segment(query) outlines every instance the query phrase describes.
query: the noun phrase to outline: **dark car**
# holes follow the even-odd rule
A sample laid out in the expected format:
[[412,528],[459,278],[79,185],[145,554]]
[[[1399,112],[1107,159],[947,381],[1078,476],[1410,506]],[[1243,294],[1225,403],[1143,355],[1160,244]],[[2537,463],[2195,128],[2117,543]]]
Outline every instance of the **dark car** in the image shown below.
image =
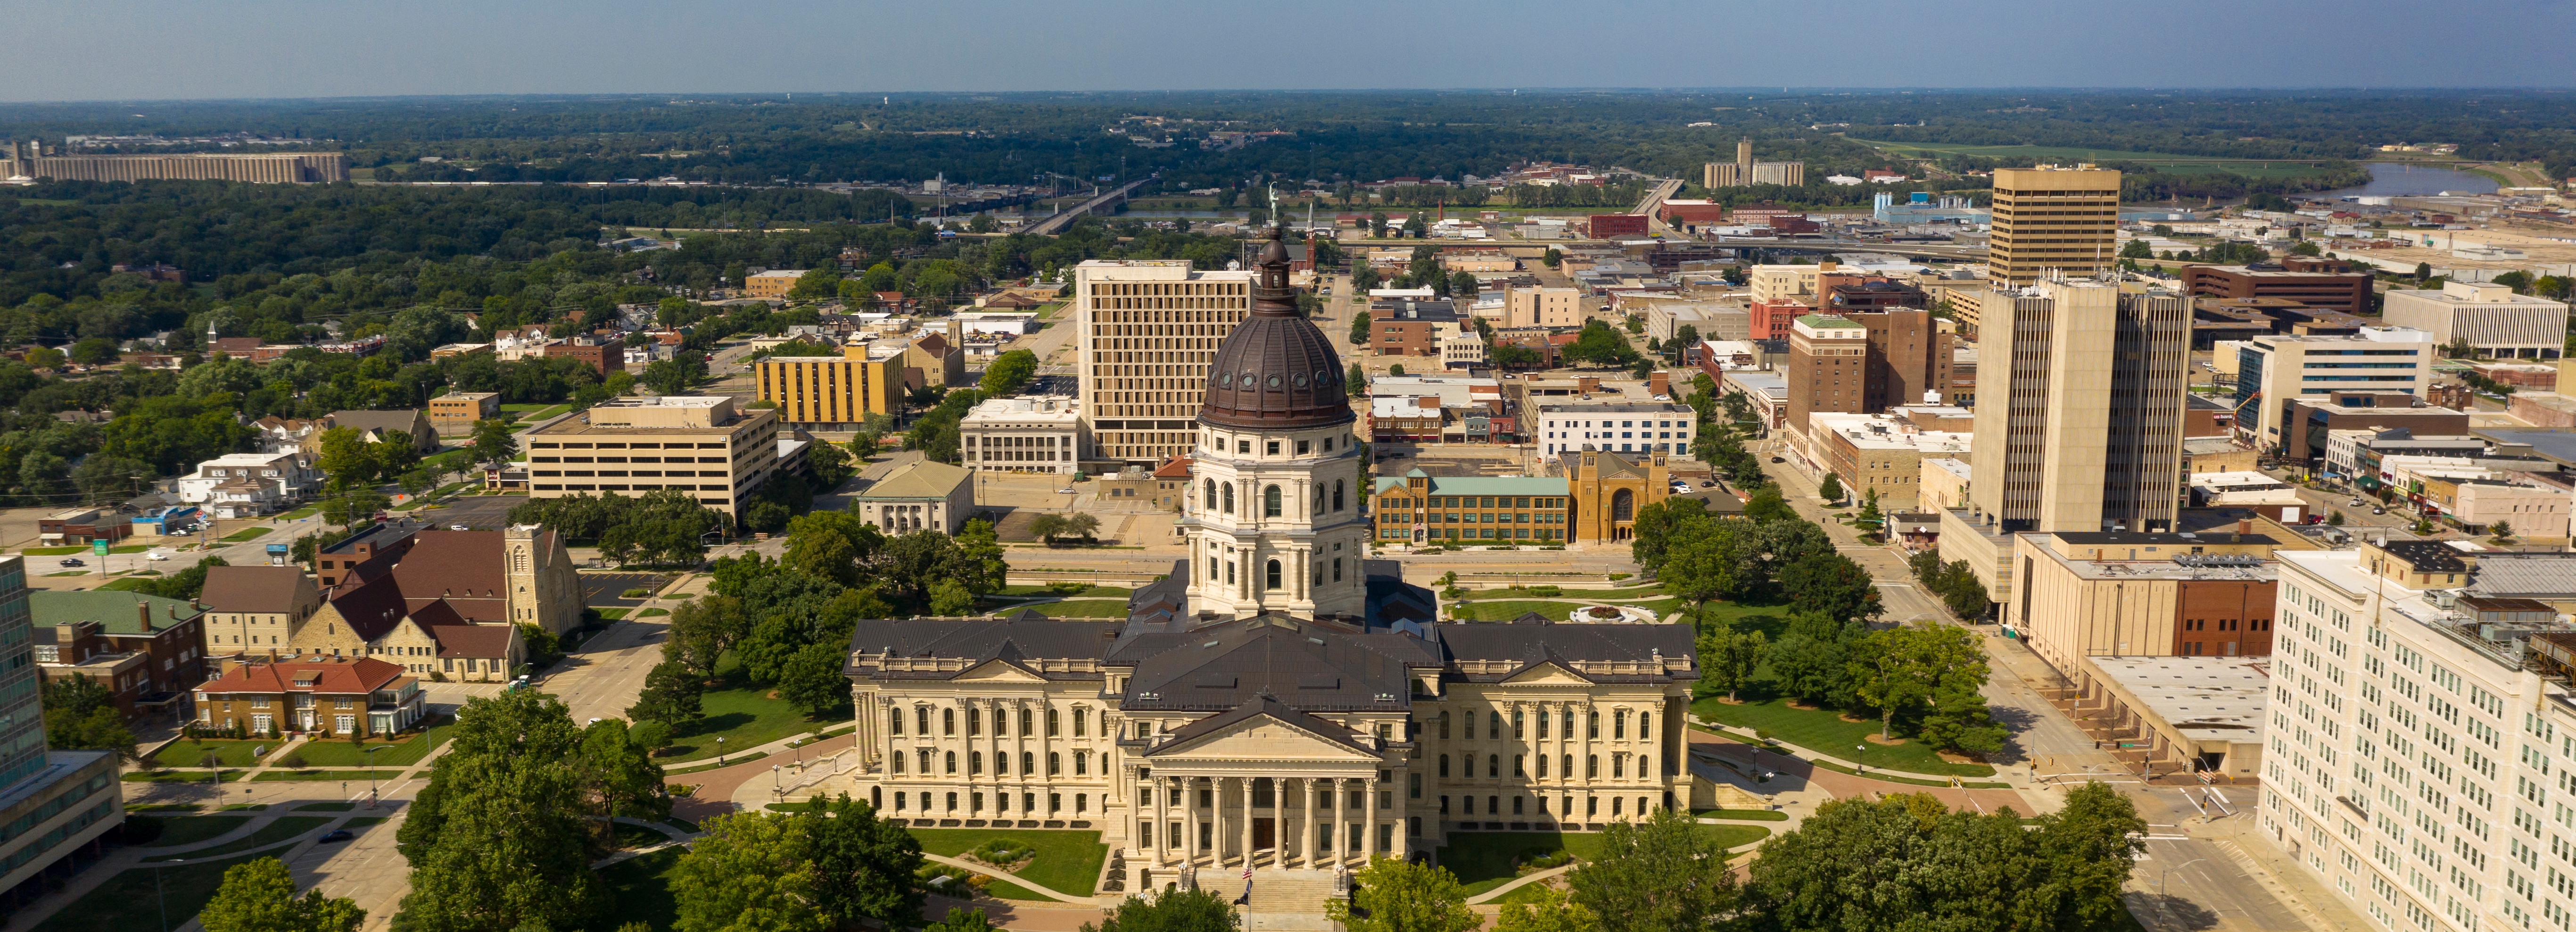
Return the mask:
[[1777,455],[1769,457],[1769,463],[1784,463],[1785,461],[1783,457]]
[[320,836],[317,840],[323,843],[341,842],[350,840],[355,836],[350,831],[343,829],[335,829]]
[[76,558],[66,558],[60,561],[59,565],[65,567],[78,567],[85,566],[85,562]]

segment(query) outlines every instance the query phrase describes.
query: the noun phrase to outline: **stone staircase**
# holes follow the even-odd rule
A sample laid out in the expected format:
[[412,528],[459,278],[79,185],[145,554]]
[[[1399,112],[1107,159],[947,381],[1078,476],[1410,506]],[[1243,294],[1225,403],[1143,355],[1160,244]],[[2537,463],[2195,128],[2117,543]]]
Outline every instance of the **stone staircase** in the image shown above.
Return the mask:
[[[1333,874],[1327,870],[1281,870],[1257,869],[1253,874],[1250,901],[1238,907],[1245,930],[1330,930],[1332,925],[1324,916],[1325,904],[1335,897]],[[1230,898],[1243,894],[1243,882],[1238,869],[1217,876],[1205,871],[1200,874],[1201,888]]]

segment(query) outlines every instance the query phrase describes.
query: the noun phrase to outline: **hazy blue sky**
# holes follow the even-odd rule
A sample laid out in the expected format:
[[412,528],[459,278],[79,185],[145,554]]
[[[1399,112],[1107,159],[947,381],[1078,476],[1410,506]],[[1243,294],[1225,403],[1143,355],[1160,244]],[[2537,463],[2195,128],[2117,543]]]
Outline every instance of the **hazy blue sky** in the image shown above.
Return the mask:
[[1260,4],[1159,3],[1142,0],[935,0],[931,2],[472,0],[375,4],[302,0],[16,0],[11,9],[0,100],[78,100],[515,93],[1545,87],[1998,87],[2220,87],[2571,86],[2576,64],[2564,41],[2576,31],[2576,3],[2547,0],[2460,3],[2215,0],[1931,3],[1855,0],[1737,2],[1307,1]]

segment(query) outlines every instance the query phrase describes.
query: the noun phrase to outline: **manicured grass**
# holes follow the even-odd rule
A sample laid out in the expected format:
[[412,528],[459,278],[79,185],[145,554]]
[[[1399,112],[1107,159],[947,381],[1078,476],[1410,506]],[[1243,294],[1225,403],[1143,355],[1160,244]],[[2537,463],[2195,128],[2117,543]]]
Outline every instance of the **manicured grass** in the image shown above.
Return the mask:
[[[1132,595],[1133,591],[1129,589],[1099,585],[1092,585],[1082,591],[1062,596],[1064,598],[1113,598],[1124,599]],[[997,595],[1010,596],[1054,596],[1058,595],[1049,587],[1044,585],[1014,585],[1004,587]]]
[[1062,902],[1045,895],[1005,880],[989,877],[982,891],[985,895],[998,898],[1030,901],[1053,904]]
[[772,687],[749,685],[741,674],[738,661],[730,653],[720,659],[717,672],[726,687],[707,691],[701,696],[702,717],[679,724],[672,736],[672,753],[663,759],[670,764],[716,758],[720,752],[715,738],[723,736],[725,753],[741,752],[813,729],[814,724],[782,699],[767,698]]
[[163,825],[163,832],[157,839],[141,847],[174,847],[201,842],[224,835],[246,824],[249,818],[242,816],[193,816],[156,819]]
[[355,810],[357,803],[348,801],[340,801],[336,802],[312,802],[303,804],[296,807],[296,811],[336,811],[343,812]]
[[255,849],[297,838],[330,822],[333,817],[321,816],[282,816],[254,832],[250,836],[201,852],[192,852],[186,855],[167,855],[146,859],[146,863],[184,858],[192,861],[202,857],[217,857]]
[[254,859],[246,857],[197,863],[193,858],[188,864],[164,868],[139,868],[122,871],[47,920],[43,928],[65,932],[129,932],[162,928],[163,917],[191,917],[198,913],[219,887],[225,869]]
[[1751,604],[1716,600],[1703,607],[1700,618],[1726,622],[1741,628],[1759,630],[1776,639],[1785,625],[1791,606],[1784,604]]
[[240,542],[253,540],[271,533],[274,529],[270,527],[262,526],[247,528],[221,538],[224,542]]
[[614,844],[620,848],[639,848],[661,843],[670,840],[668,836],[658,830],[631,824],[619,823],[614,826]]
[[[1518,878],[1515,860],[1569,850],[1577,859],[1597,859],[1607,841],[1604,833],[1499,832],[1455,833],[1451,839],[1459,844],[1438,850],[1438,862],[1457,876],[1469,895],[1486,892]],[[1771,834],[1769,829],[1756,826],[1727,826],[1699,825],[1694,828],[1727,849],[1761,840]]]
[[198,767],[207,751],[217,752],[222,765],[228,767],[247,767],[257,763],[257,758],[253,753],[254,748],[264,747],[272,752],[284,744],[284,740],[250,740],[206,739],[195,741],[183,740],[172,743],[153,756],[155,760],[165,767]]
[[1128,614],[1128,605],[1124,600],[1077,600],[1036,605],[1031,607],[1052,618],[1125,618]]
[[1728,820],[1755,821],[1786,821],[1790,818],[1786,812],[1773,810],[1715,809],[1713,810],[1694,810],[1694,817]]
[[621,620],[627,617],[629,609],[625,608],[601,608],[595,610],[602,619],[611,620]]
[[313,516],[319,512],[319,505],[301,507],[278,517],[282,520],[296,520]]
[[84,546],[66,546],[64,547],[49,547],[25,548],[20,551],[21,555],[34,556],[60,556],[87,553],[91,548]]
[[385,780],[398,776],[401,771],[381,768],[376,770],[272,770],[260,773],[253,782],[292,781],[345,781],[364,782],[370,779]]
[[389,821],[389,817],[381,816],[364,816],[347,819],[343,824],[345,828],[356,829],[379,824]]
[[1500,600],[1452,603],[1451,607],[1454,617],[1463,621],[1506,621],[1528,612],[1537,612],[1552,621],[1563,621],[1569,613],[1586,606],[1576,602],[1544,600]]
[[635,613],[633,617],[640,618],[666,616],[670,614],[668,610],[656,607],[657,608],[647,608]]
[[159,812],[194,812],[203,809],[202,805],[191,803],[160,803],[152,804],[129,805],[126,808],[129,813]]
[[1549,887],[1548,881],[1537,881],[1515,888],[1508,893],[1487,902],[1494,905],[1511,904],[1535,904],[1541,901]]
[[[386,749],[367,753],[345,741],[313,741],[300,746],[296,751],[308,764],[318,767],[406,766],[417,762],[445,740],[454,726],[450,723],[431,728],[425,734],[415,735]],[[364,747],[371,748],[389,747],[382,742],[370,740]]]
[[668,929],[676,910],[676,901],[669,887],[673,873],[686,849],[675,847],[638,856],[598,870],[598,877],[610,890],[611,913],[599,922],[600,928],[616,928],[629,923],[643,923],[656,932]]
[[[956,858],[992,839],[1005,838],[1029,844],[1037,852],[1028,866],[1017,874],[1034,883],[1073,896],[1091,895],[1108,850],[1097,831],[1009,829],[910,829],[925,852]],[[1034,893],[1022,898],[1047,899]]]
[[[1870,743],[1867,739],[1880,731],[1877,720],[1843,721],[1833,709],[1800,710],[1791,708],[1779,697],[1751,698],[1739,705],[1727,705],[1710,696],[1693,703],[1692,711],[1703,719],[1735,726],[1754,728],[1782,742],[1822,754],[1847,759],[1860,758],[1860,764],[1922,774],[1985,777],[1995,774],[1990,765],[1953,763],[1940,759],[1929,745],[1917,739],[1894,747]],[[1856,749],[1867,744],[1866,752]]]
[[71,577],[76,576],[91,575],[93,571],[84,569],[80,570],[74,570],[46,573],[42,575],[47,578],[60,577]]

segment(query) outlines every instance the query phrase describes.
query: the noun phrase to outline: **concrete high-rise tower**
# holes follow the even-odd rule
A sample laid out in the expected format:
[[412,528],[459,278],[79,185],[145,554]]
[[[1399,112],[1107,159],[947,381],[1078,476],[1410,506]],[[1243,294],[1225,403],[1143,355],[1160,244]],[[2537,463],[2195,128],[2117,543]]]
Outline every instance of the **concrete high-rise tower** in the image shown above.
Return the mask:
[[1197,479],[1181,522],[1191,558],[1190,603],[1195,614],[1240,617],[1274,610],[1311,618],[1366,615],[1366,587],[1360,556],[1369,529],[1362,518],[1363,468],[1340,360],[1326,337],[1298,311],[1288,276],[1290,261],[1277,227],[1256,261],[1249,316],[1229,333],[1199,376],[1205,397],[1196,420],[1198,441],[1192,454]]
[[1186,260],[1089,260],[1074,268],[1080,411],[1089,422],[1094,458],[1150,466],[1193,449],[1195,422],[1207,385],[1206,368],[1221,341],[1244,319],[1250,305],[1251,271],[1198,271]]
[[2111,282],[2061,279],[1986,295],[1982,315],[1976,435],[1982,440],[1971,465],[1970,508],[2005,531],[2171,531],[2176,517],[2190,317],[2189,297],[2163,289],[2129,294]]
[[2052,165],[2026,169],[2000,168],[1994,174],[1988,280],[1998,286],[2026,284],[2043,279],[2055,272],[2071,277],[2092,275],[2117,264],[2116,231],[2121,172],[2082,165],[2067,169]]

